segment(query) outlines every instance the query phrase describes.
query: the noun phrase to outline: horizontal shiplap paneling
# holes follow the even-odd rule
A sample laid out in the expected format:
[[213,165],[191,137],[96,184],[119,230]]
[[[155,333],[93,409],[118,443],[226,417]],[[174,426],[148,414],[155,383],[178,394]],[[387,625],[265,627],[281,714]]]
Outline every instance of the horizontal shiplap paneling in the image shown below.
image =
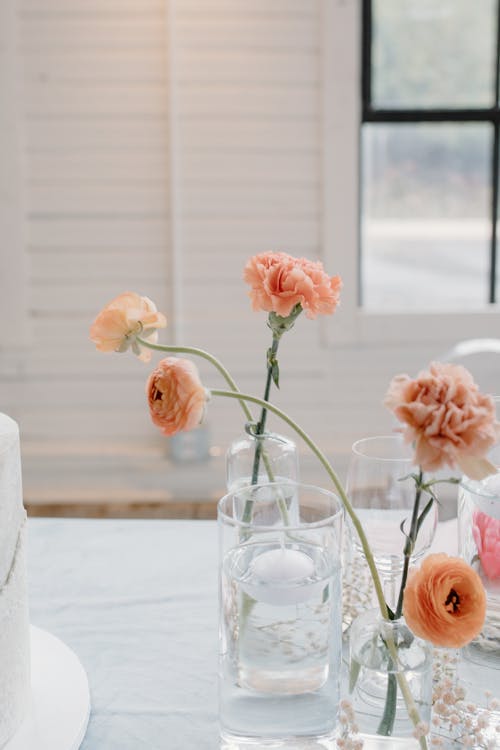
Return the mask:
[[44,55],[43,62],[34,59],[34,54],[27,57],[24,67],[26,81],[32,86],[49,83],[80,85],[99,82],[101,86],[117,84],[122,85],[162,84],[165,80],[167,73],[164,49],[158,47],[146,51],[142,49],[130,50],[110,50],[104,49],[90,56],[87,51],[78,50],[73,53],[70,68],[66,64],[67,52],[53,48]]
[[[150,12],[145,15],[140,13],[140,4],[136,3],[136,14],[123,14],[112,13],[106,14],[90,13],[77,16],[54,13],[50,15],[40,14],[26,14],[21,16],[20,46],[25,55],[36,54],[44,55],[55,50],[66,50],[70,59],[72,52],[86,50],[90,55],[98,49],[139,49],[164,48],[166,39],[164,19],[161,11]],[[69,59],[68,68],[72,65]]]
[[176,11],[179,18],[185,17],[190,18],[199,15],[202,11],[212,18],[217,18],[221,14],[227,18],[229,13],[233,19],[242,17],[245,22],[250,18],[261,17],[269,18],[274,16],[282,20],[284,16],[292,16],[317,18],[320,0],[272,0],[272,3],[268,0],[201,0],[181,0],[176,7]]
[[64,183],[58,185],[43,183],[29,184],[30,216],[34,217],[44,215],[67,216],[84,216],[115,215],[125,217],[131,214],[145,217],[150,216],[156,217],[164,215],[168,204],[168,192],[165,184],[146,186],[118,180],[114,183],[103,185],[95,183],[75,185]]
[[129,248],[141,248],[164,244],[168,237],[169,225],[166,217],[130,217],[125,213],[114,217],[105,218],[92,216],[84,217],[63,216],[34,219],[28,222],[28,238],[29,246],[40,247],[38,246],[63,248],[83,241],[88,248],[100,248],[106,246]]
[[29,118],[25,124],[25,137],[29,165],[32,155],[43,154],[57,155],[61,154],[77,156],[81,154],[95,159],[106,158],[128,162],[129,158],[134,159],[136,154],[144,155],[146,159],[152,155],[161,162],[167,153],[168,135],[168,123],[165,116],[124,118],[117,116],[107,118],[98,118],[90,116],[83,118],[66,119],[56,124],[51,117]]
[[206,13],[200,9],[190,14],[182,12],[182,3],[178,3],[176,10],[176,45],[181,49],[193,49],[213,51],[215,49],[226,50],[245,49],[253,52],[260,49],[279,50],[306,50],[313,51],[318,49],[319,41],[318,37],[319,21],[317,15],[296,16],[288,13],[285,9],[273,15],[253,14],[250,6],[245,17],[239,12],[233,13],[231,8],[222,14],[212,14],[208,9]]
[[[30,184],[35,186],[39,184],[51,184],[83,186],[88,185],[96,186],[103,185],[121,186],[129,190],[131,185],[158,184],[164,191],[167,187],[167,161],[165,156],[159,160],[158,153],[135,151],[124,156],[124,147],[112,153],[89,149],[85,152],[68,153],[64,150],[45,150],[41,152],[30,153]],[[168,210],[168,204],[164,207]]]
[[71,0],[71,3],[66,0],[18,0],[19,13],[22,18],[48,18],[55,17],[59,19],[67,17],[73,18],[90,17],[94,19],[104,16],[108,16],[114,20],[118,15],[144,19],[149,14],[153,14],[155,19],[159,18],[164,10],[164,0],[141,0],[139,4],[138,0]]
[[22,357],[8,354],[1,363],[4,378],[9,379],[8,398],[20,420],[24,439],[39,441],[69,440],[76,434],[85,441],[129,439],[133,435],[154,436],[145,407],[144,383],[150,368],[129,354],[108,356],[98,353],[89,339],[89,326],[102,305],[124,290],[134,290],[152,297],[169,316],[170,244],[168,39],[165,2],[158,0],[18,0],[19,48],[23,58],[24,98],[26,238],[29,252],[29,308],[33,344]]
[[233,118],[229,123],[227,118],[215,111],[201,118],[184,118],[179,135],[179,143],[183,153],[192,153],[222,149],[227,153],[236,151],[240,153],[249,152],[257,154],[291,151],[295,156],[304,151],[314,153],[318,151],[318,123],[313,115],[308,119],[285,119],[274,113],[258,119],[244,118]]
[[177,59],[180,70],[179,77],[179,84],[190,83],[194,81],[210,85],[215,81],[224,84],[250,85],[259,82],[267,86],[279,84],[290,85],[292,78],[296,84],[316,86],[319,74],[316,54],[312,51],[266,49],[250,57],[241,50],[221,51],[217,49],[208,51],[204,50],[199,53],[189,47],[179,49]]
[[[173,51],[178,82],[175,105],[178,139],[179,182],[176,186],[181,224],[182,316],[184,338],[217,353],[245,390],[262,394],[265,376],[265,352],[271,341],[265,314],[252,312],[242,274],[248,256],[273,248],[317,258],[320,250],[321,160],[319,135],[321,129],[319,43],[320,16],[318,3],[276,3],[212,0],[202,5],[188,1],[174,4]],[[298,389],[306,377],[313,384],[307,401],[309,415],[316,419],[324,407],[318,394],[325,377],[325,360],[321,358],[319,327],[298,325],[293,339],[283,343],[283,387],[273,400],[295,414]],[[239,405],[214,399],[208,410],[212,441],[224,447],[243,427]],[[208,385],[218,384],[217,374],[204,370]],[[284,428],[270,418],[273,427]]]
[[154,279],[167,278],[168,267],[167,248],[142,246],[135,251],[127,251],[122,247],[103,246],[96,248],[66,246],[65,251],[66,264],[60,263],[60,250],[48,248],[32,248],[30,255],[30,273],[33,284],[41,285],[45,283],[58,284],[65,284],[69,282],[76,282],[83,286],[94,285],[104,278],[113,281],[117,288],[121,289],[124,285],[134,283],[134,288],[142,290],[144,294],[148,293],[148,286]]

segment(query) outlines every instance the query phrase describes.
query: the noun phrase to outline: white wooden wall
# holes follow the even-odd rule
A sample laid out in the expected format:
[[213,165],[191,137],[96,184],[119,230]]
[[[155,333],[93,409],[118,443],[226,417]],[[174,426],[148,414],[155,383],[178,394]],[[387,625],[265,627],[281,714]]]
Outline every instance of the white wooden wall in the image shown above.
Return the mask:
[[[16,9],[18,48],[24,72],[20,132],[24,133],[24,224],[29,262],[26,287],[31,344],[19,353],[4,347],[1,352],[0,408],[19,418],[25,441],[67,443],[99,450],[102,443],[159,440],[144,407],[143,384],[149,369],[130,356],[97,354],[88,340],[88,327],[99,308],[117,293],[132,288],[153,298],[171,321],[163,340],[176,340],[209,349],[222,358],[244,390],[261,393],[269,335],[264,314],[252,313],[241,276],[247,257],[267,249],[281,249],[297,255],[322,258],[323,187],[322,118],[322,0],[16,0],[2,0]],[[328,450],[347,454],[353,438],[385,430],[390,423],[380,404],[390,377],[399,370],[415,371],[437,352],[427,347],[325,347],[320,322],[303,319],[281,345],[282,389],[275,401],[300,419]],[[241,416],[234,402],[212,402],[208,419],[214,444],[224,445],[240,429]],[[207,385],[220,383],[208,366],[203,367]],[[344,295],[356,295],[356,289],[345,288]]]
[[24,186],[25,220],[29,266],[27,285],[32,344],[12,362],[12,351],[2,351],[4,361],[19,377],[2,385],[2,407],[20,420],[25,439],[100,440],[150,429],[144,414],[142,385],[146,373],[133,358],[98,357],[88,339],[88,327],[101,305],[124,289],[136,289],[153,297],[168,312],[170,264],[169,169],[168,73],[164,3],[160,0],[6,0],[17,9],[18,50],[24,71],[21,130],[24,134],[25,179]]

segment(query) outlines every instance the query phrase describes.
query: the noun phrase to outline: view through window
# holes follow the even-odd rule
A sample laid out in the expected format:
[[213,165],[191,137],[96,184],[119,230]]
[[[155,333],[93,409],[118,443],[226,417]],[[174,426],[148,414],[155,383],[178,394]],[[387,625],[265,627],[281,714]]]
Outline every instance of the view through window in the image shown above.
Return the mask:
[[497,238],[500,110],[499,105],[499,0],[439,0],[363,0],[363,119],[361,139],[362,155],[360,302],[366,310],[441,311],[477,310],[498,301],[497,262]]

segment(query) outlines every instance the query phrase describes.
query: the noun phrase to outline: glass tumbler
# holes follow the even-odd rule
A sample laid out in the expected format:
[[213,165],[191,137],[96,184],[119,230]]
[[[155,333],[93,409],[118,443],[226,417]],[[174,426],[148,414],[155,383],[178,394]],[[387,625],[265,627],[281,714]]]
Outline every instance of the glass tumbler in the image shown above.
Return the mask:
[[[487,594],[487,604],[485,624],[480,635],[463,649],[464,657],[492,668],[500,668],[500,474],[494,474],[480,481],[476,481],[464,478],[459,489],[458,500],[458,532],[459,554],[479,573]],[[500,466],[500,450],[497,446],[490,458],[496,465]]]
[[[332,493],[317,487],[294,483],[281,482],[247,487],[231,492],[220,500],[218,508],[220,551],[220,654],[219,687],[221,734],[226,747],[249,745],[284,747],[300,739],[309,743],[332,737],[336,727],[341,673],[341,560],[343,509],[339,499]],[[291,507],[297,510],[291,520],[288,511]]]

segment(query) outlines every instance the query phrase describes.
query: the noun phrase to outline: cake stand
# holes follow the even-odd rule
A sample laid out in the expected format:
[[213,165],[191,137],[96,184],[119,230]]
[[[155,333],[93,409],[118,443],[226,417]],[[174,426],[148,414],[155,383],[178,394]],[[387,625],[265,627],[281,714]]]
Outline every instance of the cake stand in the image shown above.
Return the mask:
[[25,720],[16,734],[2,750],[78,750],[84,738],[90,714],[90,698],[87,676],[79,660],[72,650],[56,637],[44,630],[31,626],[30,630],[31,652],[31,676],[32,698]]

